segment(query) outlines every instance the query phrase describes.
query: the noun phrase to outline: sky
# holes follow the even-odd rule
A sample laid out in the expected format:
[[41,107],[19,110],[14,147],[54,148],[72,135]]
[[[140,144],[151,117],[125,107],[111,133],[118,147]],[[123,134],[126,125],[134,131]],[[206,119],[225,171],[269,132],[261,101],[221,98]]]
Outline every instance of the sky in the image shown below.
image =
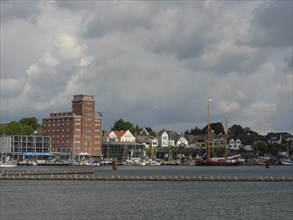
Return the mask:
[[163,129],[173,130],[180,133],[195,127],[203,128],[207,123],[209,106],[211,122],[225,122],[225,115],[228,120],[228,127],[237,124],[251,129],[261,134],[269,132],[292,132],[292,89],[293,85],[292,68],[292,0],[266,1],[203,1],[76,1],[55,1],[1,1],[1,115],[0,122],[8,122],[27,117],[38,117],[39,123],[52,112],[71,111],[71,101],[74,95],[80,94],[93,95],[96,102],[96,112],[103,112],[103,130],[109,130],[117,119],[122,119],[140,127],[150,127],[156,131]]

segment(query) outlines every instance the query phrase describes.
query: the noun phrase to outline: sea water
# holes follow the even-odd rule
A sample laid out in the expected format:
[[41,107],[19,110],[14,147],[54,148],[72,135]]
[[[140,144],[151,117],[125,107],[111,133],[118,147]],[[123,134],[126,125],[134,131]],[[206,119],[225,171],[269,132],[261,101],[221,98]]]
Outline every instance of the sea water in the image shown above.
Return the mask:
[[[212,219],[238,219],[242,220],[251,219],[268,219],[293,220],[293,187],[292,182],[171,182],[119,181],[115,182],[109,181],[8,181],[0,181],[0,220],[15,219],[19,220],[34,219],[54,220],[69,219],[158,219]],[[111,166],[95,168],[95,175],[109,176],[113,175],[154,176],[224,176],[293,176],[293,167],[277,166],[272,166],[268,169],[262,166],[214,167],[174,166],[140,167],[120,166],[117,171],[113,171]],[[19,167],[16,169],[48,169],[48,167]],[[55,167],[51,169],[72,169],[72,167]]]

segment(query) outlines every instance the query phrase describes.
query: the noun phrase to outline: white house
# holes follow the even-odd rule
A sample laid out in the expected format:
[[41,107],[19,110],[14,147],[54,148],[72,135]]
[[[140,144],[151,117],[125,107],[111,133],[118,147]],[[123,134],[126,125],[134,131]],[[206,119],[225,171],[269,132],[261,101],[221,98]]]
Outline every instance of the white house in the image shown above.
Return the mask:
[[152,149],[153,148],[158,147],[158,142],[159,144],[158,139],[156,136],[151,142]]
[[267,143],[270,144],[281,144],[282,142],[282,135],[279,133],[268,133],[267,138]]
[[125,131],[111,131],[108,136],[108,138],[110,141],[121,142],[135,142],[135,138],[129,130]]
[[230,149],[239,150],[242,145],[241,142],[242,141],[238,138],[234,138],[236,139],[232,138],[229,140],[229,146],[228,146]]
[[163,131],[159,137],[158,135],[158,140],[159,144],[161,147],[165,147],[169,146],[169,137],[167,132],[165,131]]
[[167,131],[163,129],[164,130],[159,131],[158,134],[158,145],[162,147],[175,146],[175,137],[176,137],[179,135],[172,131]]
[[186,138],[182,135],[177,141],[176,144],[176,146],[188,146],[188,142]]
[[135,138],[129,130],[128,130],[120,137],[120,141],[123,142],[135,142]]
[[247,136],[242,136],[241,138],[237,137],[234,137],[229,140],[228,147],[231,149],[236,150],[243,149],[249,151],[253,150],[252,149],[252,144],[254,139],[255,138],[249,135],[245,135]]

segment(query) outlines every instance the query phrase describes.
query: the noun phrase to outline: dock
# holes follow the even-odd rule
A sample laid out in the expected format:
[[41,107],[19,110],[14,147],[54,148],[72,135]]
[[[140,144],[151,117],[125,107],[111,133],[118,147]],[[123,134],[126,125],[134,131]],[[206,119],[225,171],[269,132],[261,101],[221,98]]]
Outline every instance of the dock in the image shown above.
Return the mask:
[[96,175],[94,171],[90,169],[84,170],[64,170],[60,171],[52,170],[47,170],[37,171],[39,170],[31,171],[4,171],[0,172],[0,180],[54,180],[75,181],[79,181],[83,180],[88,181],[162,181],[181,181],[202,182],[206,181],[207,182],[293,182],[293,177],[289,177],[257,176],[119,176],[121,175],[102,176]]

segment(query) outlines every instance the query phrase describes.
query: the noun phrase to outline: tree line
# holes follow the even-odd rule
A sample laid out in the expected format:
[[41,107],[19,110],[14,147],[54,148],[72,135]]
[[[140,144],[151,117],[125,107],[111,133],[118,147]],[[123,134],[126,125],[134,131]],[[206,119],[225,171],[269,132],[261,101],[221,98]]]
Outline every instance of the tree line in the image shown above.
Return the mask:
[[[35,131],[39,126],[37,118],[33,117],[29,117],[27,118],[23,118],[18,121],[13,121],[7,124],[0,126],[0,135],[33,135]],[[131,122],[120,119],[116,120],[110,130],[125,131],[129,130],[132,134],[137,135],[141,134],[142,136],[147,134],[141,133],[142,129],[145,128],[150,135],[156,136],[156,132],[151,129],[150,127],[140,127],[137,125],[134,126]],[[228,128],[228,133],[236,135],[243,134],[258,134],[254,131],[247,127],[243,127],[240,125],[234,125]],[[183,135],[201,135],[207,133],[207,124],[204,128],[200,128],[196,126],[195,128],[185,131]],[[225,132],[224,128],[221,122],[217,122],[215,123],[211,123],[211,131],[218,135]]]
[[10,123],[6,124],[2,124],[0,127],[0,135],[33,135],[34,133],[40,125],[39,126],[37,118],[33,117],[28,117],[30,118],[22,118],[21,120],[17,121],[11,121]]
[[[235,134],[233,135],[245,134],[258,135],[258,133],[252,130],[248,127],[243,127],[240,125],[232,125],[232,126],[228,128],[228,134]],[[207,132],[208,126],[206,125],[205,127],[201,129],[196,126],[194,129],[187,130],[183,133],[186,135],[199,135],[206,134]],[[218,135],[222,133],[223,135],[225,132],[222,122],[218,122],[214,123],[211,123],[211,131]]]
[[[120,119],[116,121],[115,120],[113,127],[111,128],[112,130],[125,131],[129,130],[132,134],[139,134],[143,128],[139,127],[138,125],[134,126],[131,122],[127,121],[122,120],[124,119]],[[240,125],[234,125],[228,128],[228,133],[231,134],[237,135],[241,134],[245,134],[258,135],[258,133],[252,130],[248,127],[243,127]],[[205,127],[201,129],[196,126],[195,128],[188,130],[184,131],[184,135],[199,135],[206,134],[208,125],[205,126]],[[223,135],[225,132],[222,122],[218,122],[214,123],[211,123],[211,131],[218,135],[222,133]],[[145,128],[149,133],[155,136],[156,135],[154,131],[149,127],[148,127],[146,128]]]

